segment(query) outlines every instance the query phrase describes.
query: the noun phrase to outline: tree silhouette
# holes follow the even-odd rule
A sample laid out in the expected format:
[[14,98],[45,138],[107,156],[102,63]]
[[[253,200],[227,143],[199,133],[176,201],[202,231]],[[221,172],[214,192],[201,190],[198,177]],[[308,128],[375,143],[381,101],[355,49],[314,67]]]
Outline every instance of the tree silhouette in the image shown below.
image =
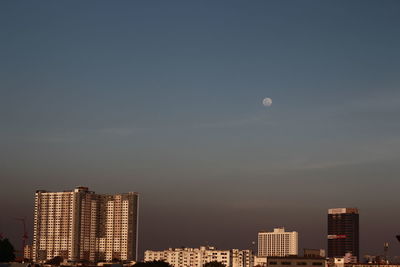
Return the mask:
[[203,267],[224,267],[226,266],[222,263],[217,261],[210,261],[212,262],[205,263]]
[[58,266],[62,263],[60,262],[63,262],[63,258],[60,256],[55,256],[55,257],[47,261],[46,260],[46,264],[48,264]]
[[0,262],[10,262],[15,260],[15,251],[13,246],[7,238],[3,238],[5,239],[0,239]]
[[164,261],[159,260],[159,261],[142,262],[138,262],[134,265],[132,266],[137,267],[171,267],[173,266]]

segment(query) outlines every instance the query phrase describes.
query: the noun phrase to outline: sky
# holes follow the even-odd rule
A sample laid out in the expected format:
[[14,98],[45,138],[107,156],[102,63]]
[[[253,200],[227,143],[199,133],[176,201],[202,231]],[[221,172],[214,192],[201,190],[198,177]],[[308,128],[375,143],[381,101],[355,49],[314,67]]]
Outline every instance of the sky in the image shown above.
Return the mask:
[[[98,193],[116,193],[134,191],[140,192],[139,250],[142,256],[144,250],[183,246],[192,247],[209,244],[222,248],[252,248],[258,232],[280,226],[299,233],[300,248],[326,248],[326,232],[327,208],[356,207],[360,210],[361,254],[383,254],[383,242],[390,242],[390,255],[400,255],[400,246],[395,239],[400,219],[398,195],[400,167],[400,30],[400,3],[396,1],[234,1],[1,1],[0,9],[0,231],[19,248],[22,225],[13,218],[27,217],[29,233],[32,237],[34,190],[62,191],[83,185]],[[268,96],[273,102],[270,107],[262,106],[262,100]]]

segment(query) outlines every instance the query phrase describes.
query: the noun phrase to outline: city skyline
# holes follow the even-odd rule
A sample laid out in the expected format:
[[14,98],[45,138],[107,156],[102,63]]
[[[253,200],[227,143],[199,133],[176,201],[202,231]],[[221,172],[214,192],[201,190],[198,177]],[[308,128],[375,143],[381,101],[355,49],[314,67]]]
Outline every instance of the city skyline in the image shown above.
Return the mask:
[[197,2],[174,1],[162,2],[56,2],[47,0],[38,2],[5,1],[0,3],[0,164],[0,232],[19,248],[23,227],[15,218],[26,218],[28,229],[33,229],[33,200],[35,190],[45,189],[56,192],[84,185],[101,194],[135,191],[141,194],[139,256],[147,249],[156,250],[179,246],[195,247],[211,244],[219,248],[249,249],[260,230],[283,226],[299,233],[299,248],[327,248],[326,210],[337,207],[357,207],[360,212],[360,254],[383,254],[383,243],[389,242],[389,255],[400,255],[400,245],[394,236],[400,234],[398,204],[395,200],[400,183],[400,74],[400,1],[343,1],[243,2],[239,1]]
[[[34,261],[42,261],[60,255],[67,260],[83,260],[98,261],[102,259],[109,261],[115,257],[112,248],[109,250],[107,243],[110,236],[116,234],[120,236],[116,239],[123,237],[118,231],[124,231],[124,226],[114,226],[109,217],[111,212],[112,217],[115,212],[119,213],[118,218],[111,219],[115,223],[128,222],[128,217],[124,218],[125,214],[123,202],[128,209],[128,199],[130,194],[133,198],[134,223],[132,227],[134,238],[130,241],[126,240],[125,242],[131,242],[134,246],[133,250],[124,256],[131,254],[135,258],[139,260],[146,259],[147,248],[140,248],[140,251],[146,252],[144,258],[140,255],[137,237],[140,232],[138,225],[138,214],[139,208],[138,193],[136,192],[117,194],[112,195],[108,194],[96,194],[92,191],[88,191],[89,188],[84,186],[78,186],[73,190],[64,190],[60,192],[49,191],[41,189],[36,191],[34,219],[33,240],[32,244],[29,240],[24,240],[24,244],[28,245],[33,250],[32,257]],[[310,249],[310,247],[302,247],[301,250],[308,250],[321,253],[319,250],[328,251],[328,258],[339,257],[349,257],[353,256],[357,259],[354,263],[365,260],[358,250],[359,246],[359,213],[357,208],[330,208],[328,211],[328,222],[327,233],[328,247]],[[263,262],[262,258],[277,257],[289,257],[301,255],[299,247],[298,231],[285,232],[284,226],[279,227],[274,227],[273,231],[259,230],[258,235],[258,243],[256,248],[254,242],[246,248],[253,252],[253,255],[259,258],[258,261]],[[79,245],[67,245],[70,246],[79,246],[83,249],[88,249],[88,251],[82,250],[78,250],[70,255],[53,249],[58,245],[50,245],[52,253],[45,256],[39,256],[43,253],[38,252],[38,247],[44,247],[49,246],[49,241],[45,241],[45,246],[41,245],[35,236],[39,236],[40,230],[46,233],[49,231],[55,236],[51,238],[55,242],[58,235],[52,232],[57,228],[58,223],[60,234],[64,231],[72,236],[78,235],[84,241]],[[80,210],[82,218],[79,224],[87,225],[82,228],[87,230],[75,230],[75,235],[73,232],[69,233],[68,227],[63,230],[62,225],[72,219],[68,217]],[[71,206],[65,206],[65,201],[73,203],[80,203],[72,205],[82,206],[75,211]],[[41,216],[47,217],[45,220],[53,221],[50,226],[42,222]],[[42,195],[46,195],[44,201],[49,203],[41,207]],[[99,231],[94,229],[102,224],[106,225],[104,229]],[[232,247],[224,247],[222,252],[228,251],[232,251]],[[89,218],[96,218],[100,221],[93,224]],[[69,213],[59,218],[55,215],[65,212]],[[378,254],[375,256],[388,256],[387,251],[382,254]],[[332,248],[330,243],[333,239],[337,240]],[[107,252],[102,256],[97,256],[98,252],[102,253]],[[157,257],[163,257],[160,251]],[[394,257],[390,260],[399,260]],[[72,225],[77,224],[78,222],[74,223],[71,221]],[[185,245],[180,248],[188,248]],[[215,247],[209,247],[214,251]],[[352,253],[355,247],[355,254]],[[48,234],[44,234],[46,239]],[[103,234],[105,238],[100,238]],[[76,195],[80,197],[71,197]],[[25,224],[26,218],[23,218]],[[57,248],[60,249],[60,243]],[[24,256],[26,252],[24,247]],[[172,245],[167,248],[171,249]],[[104,239],[101,243],[100,239]],[[219,247],[217,250],[221,251]]]

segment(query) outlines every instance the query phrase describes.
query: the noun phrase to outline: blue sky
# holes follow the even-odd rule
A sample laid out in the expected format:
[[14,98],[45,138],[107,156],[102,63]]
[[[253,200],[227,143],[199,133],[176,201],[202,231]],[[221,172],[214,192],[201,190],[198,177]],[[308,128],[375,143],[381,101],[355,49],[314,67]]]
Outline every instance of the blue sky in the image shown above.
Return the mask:
[[[361,210],[362,253],[380,253],[383,241],[393,242],[394,249],[399,216],[395,215],[399,170],[400,61],[399,6],[398,1],[217,1],[189,2],[185,1],[93,2],[12,1],[0,3],[0,148],[1,208],[6,214],[0,221],[0,231],[17,240],[19,229],[9,223],[12,217],[32,216],[33,192],[38,189],[63,190],[82,184],[97,192],[139,191],[142,195],[140,249],[163,249],[169,246],[198,246],[207,242],[222,247],[247,247],[256,237],[257,231],[280,225],[299,232],[301,245],[307,247],[325,247],[326,210],[333,207],[356,206]],[[272,107],[264,107],[261,100],[267,96],[273,99]]]

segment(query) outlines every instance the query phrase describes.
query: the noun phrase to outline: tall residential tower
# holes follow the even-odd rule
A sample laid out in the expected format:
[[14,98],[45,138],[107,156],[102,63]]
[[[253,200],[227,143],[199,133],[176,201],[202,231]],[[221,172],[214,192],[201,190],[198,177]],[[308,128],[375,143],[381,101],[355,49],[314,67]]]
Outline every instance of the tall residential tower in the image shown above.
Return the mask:
[[35,199],[34,230],[32,253],[34,262],[41,262],[51,259],[56,256],[60,256],[64,259],[72,261],[110,261],[114,259],[125,260],[135,260],[137,256],[138,194],[133,192],[124,194],[108,195],[100,195],[90,191],[85,187],[78,187],[74,190],[61,192],[36,191]]

